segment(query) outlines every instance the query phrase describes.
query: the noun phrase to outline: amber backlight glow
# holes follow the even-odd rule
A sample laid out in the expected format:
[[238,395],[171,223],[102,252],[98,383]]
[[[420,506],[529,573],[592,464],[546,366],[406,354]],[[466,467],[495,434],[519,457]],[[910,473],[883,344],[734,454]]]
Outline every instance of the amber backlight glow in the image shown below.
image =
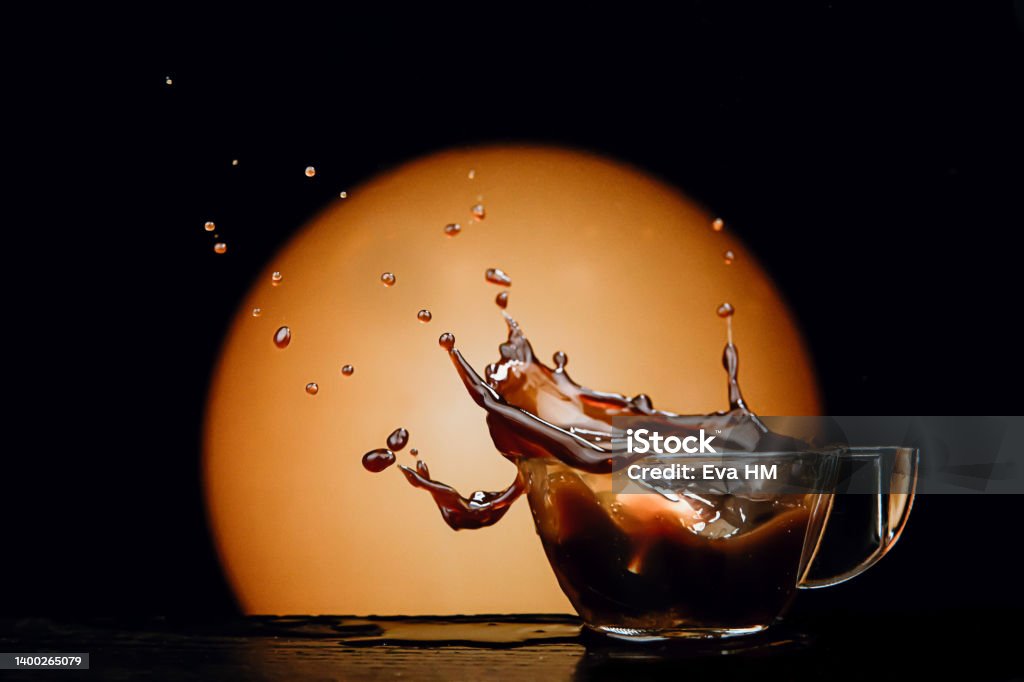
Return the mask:
[[[517,319],[545,363],[556,350],[568,353],[570,376],[593,389],[651,395],[656,408],[697,414],[728,408],[721,356],[727,330],[715,311],[726,300],[735,307],[733,333],[742,356],[740,376],[749,407],[763,415],[818,414],[819,398],[810,360],[797,327],[773,283],[731,231],[728,216],[716,231],[713,215],[670,187],[626,165],[584,153],[550,148],[501,146],[449,151],[408,163],[348,191],[302,229],[266,267],[240,305],[212,381],[206,416],[204,474],[209,516],[224,569],[244,610],[250,613],[422,614],[572,612],[546,560],[525,500],[518,501],[502,523],[482,530],[454,532],[444,524],[428,494],[410,487],[396,467],[371,475],[359,459],[401,425],[412,434],[398,461],[412,465],[414,447],[435,476],[465,493],[505,488],[516,472],[491,444],[482,411],[471,401],[436,339],[451,330],[464,356],[479,369],[496,359],[507,331],[494,297],[503,289],[485,280],[485,270],[498,267],[511,277],[507,311]],[[288,326],[292,338],[283,350],[273,340],[279,327]],[[383,286],[381,274],[394,272],[394,286]]]

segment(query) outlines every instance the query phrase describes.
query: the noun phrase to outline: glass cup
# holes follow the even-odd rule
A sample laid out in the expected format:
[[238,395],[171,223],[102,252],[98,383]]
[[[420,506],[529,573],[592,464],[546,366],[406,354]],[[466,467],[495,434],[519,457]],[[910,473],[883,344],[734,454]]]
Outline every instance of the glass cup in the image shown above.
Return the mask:
[[523,458],[519,463],[537,531],[561,587],[588,628],[614,637],[633,640],[730,637],[763,631],[783,614],[798,590],[827,587],[854,577],[879,561],[896,543],[912,509],[919,453],[913,448],[883,447],[687,457],[686,463],[697,466],[775,466],[772,480],[695,484],[685,481],[650,484],[638,495],[613,484],[613,475],[582,472],[551,458]]

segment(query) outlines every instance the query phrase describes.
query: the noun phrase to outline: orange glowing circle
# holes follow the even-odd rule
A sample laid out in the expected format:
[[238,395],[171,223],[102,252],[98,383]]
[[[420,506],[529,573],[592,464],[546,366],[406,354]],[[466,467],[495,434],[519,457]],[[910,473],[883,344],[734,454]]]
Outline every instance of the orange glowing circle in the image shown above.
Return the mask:
[[[246,612],[254,613],[428,614],[571,611],[545,559],[524,499],[495,527],[455,533],[444,524],[428,495],[409,487],[396,467],[371,475],[360,466],[362,453],[381,446],[395,427],[404,427],[434,476],[468,492],[503,489],[515,475],[514,468],[493,449],[481,410],[470,400],[438,343],[439,333],[453,331],[464,355],[479,369],[495,359],[506,330],[494,298],[500,288],[484,279],[485,270],[497,267],[513,278],[507,304],[543,359],[565,350],[575,379],[595,389],[651,395],[656,406],[678,412],[705,413],[728,406],[721,358],[726,323],[714,314],[724,300],[734,305],[733,332],[742,357],[740,377],[749,406],[762,414],[817,414],[819,400],[811,363],[795,322],[771,280],[733,234],[712,229],[714,216],[669,186],[623,164],[585,153],[553,148],[500,146],[449,151],[408,163],[369,181],[313,219],[266,267],[239,308],[212,382],[205,427],[204,478],[209,515],[223,567]],[[486,220],[465,221],[468,206],[486,205]],[[280,349],[274,337],[282,326],[291,330],[290,344]],[[461,222],[461,235],[449,239],[442,227]],[[382,286],[382,273],[395,273],[394,286]],[[432,312],[429,325],[416,319],[420,309]],[[313,382],[319,387],[314,400],[303,388]],[[728,249],[736,259],[727,267],[721,255]],[[414,462],[407,448],[398,461]],[[340,366],[359,368],[345,376]]]

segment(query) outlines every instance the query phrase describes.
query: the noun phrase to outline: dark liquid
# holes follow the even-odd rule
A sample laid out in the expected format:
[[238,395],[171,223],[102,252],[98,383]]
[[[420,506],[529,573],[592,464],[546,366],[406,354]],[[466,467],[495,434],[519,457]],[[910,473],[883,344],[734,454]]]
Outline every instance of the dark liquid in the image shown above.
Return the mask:
[[[728,537],[709,537],[695,531],[697,524],[684,525],[673,510],[677,504],[664,504],[654,495],[612,497],[584,483],[579,473],[556,461],[534,461],[523,467],[533,474],[528,494],[534,513],[537,530],[561,586],[584,620],[593,625],[641,629],[690,627],[731,629],[765,627],[781,612],[793,594],[809,513],[802,496],[788,496],[761,503],[707,495],[708,507],[743,509],[747,519]],[[648,504],[631,505],[628,498],[647,497]]]
[[388,449],[396,452],[402,450],[408,442],[409,438],[409,432],[404,428],[399,428],[390,433],[386,441]]
[[502,286],[511,286],[511,278],[499,268],[490,268],[485,271],[485,278],[488,282]]
[[287,348],[291,340],[291,335],[290,328],[286,326],[281,326],[275,333],[273,340],[276,346],[281,349]]
[[383,448],[368,452],[363,456],[362,461],[363,466],[369,471],[376,473],[380,472],[394,464],[396,458],[393,452]]
[[738,382],[738,352],[730,341],[723,355],[730,410],[701,416],[684,416],[655,410],[648,395],[631,397],[594,391],[573,382],[566,372],[567,356],[560,352],[554,355],[554,369],[540,363],[516,322],[507,316],[509,339],[499,347],[500,357],[481,378],[455,347],[455,337],[445,333],[438,342],[446,350],[471,397],[484,411],[494,445],[519,468],[516,478],[505,490],[462,496],[451,487],[432,479],[424,462],[400,467],[410,484],[429,491],[448,525],[457,530],[495,524],[523,492],[528,492],[536,527],[562,588],[588,624],[619,629],[695,628],[712,629],[763,628],[782,610],[794,592],[812,501],[805,495],[784,495],[755,500],[736,495],[707,495],[672,499],[653,494],[617,495],[611,491],[609,474],[643,455],[628,455],[622,442],[613,438],[612,418],[630,416],[650,430],[697,433],[700,428],[722,430],[719,445],[728,450],[802,450],[804,444],[770,432],[745,406]]
[[400,468],[411,485],[427,490],[432,496],[447,524],[455,530],[474,529],[492,525],[501,519],[513,503],[524,491],[524,485],[519,475],[506,490],[494,492],[477,491],[468,498],[461,496],[454,488],[429,478],[429,471],[425,462],[418,460],[416,470],[400,464]]

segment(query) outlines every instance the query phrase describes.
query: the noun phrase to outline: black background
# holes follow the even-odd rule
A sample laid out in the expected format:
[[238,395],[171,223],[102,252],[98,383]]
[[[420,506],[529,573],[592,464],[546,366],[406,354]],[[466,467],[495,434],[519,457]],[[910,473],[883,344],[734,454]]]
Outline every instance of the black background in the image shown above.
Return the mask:
[[[448,146],[501,141],[550,142],[604,153],[662,176],[724,216],[775,277],[805,328],[831,414],[1019,414],[1019,274],[1024,216],[1024,11],[1010,2],[904,6],[854,3],[741,4],[693,3],[671,16],[630,13],[563,15],[514,9],[461,16],[303,17],[293,33],[271,16],[181,16],[176,7],[157,17],[71,17],[65,27],[75,42],[56,40],[24,49],[15,63],[20,93],[7,105],[25,118],[7,130],[8,146],[27,153],[23,180],[9,185],[9,204],[28,198],[29,209],[8,228],[8,362],[9,427],[0,602],[3,614],[231,613],[236,609],[209,541],[198,478],[200,425],[210,371],[230,315],[257,272],[295,229],[344,188],[402,161]],[[919,500],[901,545],[875,569],[847,585],[803,596],[801,608],[924,609],[1021,607],[1023,601],[1013,560],[1020,547],[1019,497],[926,497]],[[231,251],[217,257],[201,224],[212,216]],[[319,168],[313,182],[302,176],[307,164]]]

